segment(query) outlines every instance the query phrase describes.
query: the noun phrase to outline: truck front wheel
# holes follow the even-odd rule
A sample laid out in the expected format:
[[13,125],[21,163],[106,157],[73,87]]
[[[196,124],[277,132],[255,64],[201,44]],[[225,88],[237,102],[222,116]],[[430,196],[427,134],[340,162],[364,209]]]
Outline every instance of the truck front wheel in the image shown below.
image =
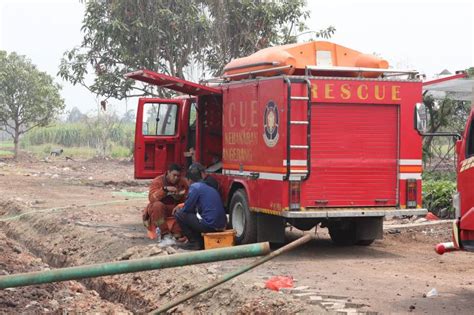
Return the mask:
[[238,189],[233,195],[231,200],[230,207],[230,219],[232,227],[236,232],[236,240],[237,244],[247,244],[256,242],[257,236],[257,230],[256,217],[255,213],[251,212],[248,205],[248,201],[246,193],[243,189]]

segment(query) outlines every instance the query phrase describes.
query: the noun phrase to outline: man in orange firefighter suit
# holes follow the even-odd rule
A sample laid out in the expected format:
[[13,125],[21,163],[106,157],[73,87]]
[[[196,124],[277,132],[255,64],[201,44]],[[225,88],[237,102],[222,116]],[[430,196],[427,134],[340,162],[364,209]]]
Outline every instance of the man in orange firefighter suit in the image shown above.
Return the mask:
[[180,233],[179,226],[175,224],[169,227],[166,220],[167,217],[172,217],[172,211],[176,206],[184,201],[188,191],[188,186],[186,180],[181,177],[181,167],[176,164],[170,164],[166,173],[166,174],[157,177],[151,182],[149,193],[149,203],[143,212],[143,222],[147,230],[147,234],[150,239],[157,239],[156,228],[160,227],[162,236],[168,233],[178,234]]

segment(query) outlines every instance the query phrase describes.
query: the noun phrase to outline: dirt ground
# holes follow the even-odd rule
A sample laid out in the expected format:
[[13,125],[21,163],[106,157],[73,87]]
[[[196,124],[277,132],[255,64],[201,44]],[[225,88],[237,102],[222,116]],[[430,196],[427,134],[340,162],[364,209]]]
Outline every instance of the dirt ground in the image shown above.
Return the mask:
[[[178,313],[288,313],[317,314],[330,313],[351,314],[364,313],[405,314],[471,314],[474,307],[473,255],[458,252],[437,256],[432,248],[437,242],[450,240],[450,223],[415,226],[407,222],[387,221],[384,239],[368,247],[337,247],[332,244],[325,229],[311,231],[315,238],[305,245],[189,301],[171,311]],[[145,231],[141,221],[141,209],[147,204],[144,197],[149,181],[133,181],[133,163],[108,160],[66,161],[60,157],[44,162],[25,156],[18,162],[0,159],[0,275],[62,267],[163,255],[173,255],[178,251],[173,248],[159,248],[156,243],[145,238]],[[106,313],[141,313],[149,311],[254,260],[250,258],[237,260],[89,279],[0,290],[0,313],[63,313],[67,312]],[[273,276],[292,276],[297,289],[277,293],[264,288],[265,281]],[[294,239],[303,232],[295,230],[287,232],[288,240]],[[425,296],[433,288],[438,294],[430,298]],[[408,223],[400,227],[389,224]]]

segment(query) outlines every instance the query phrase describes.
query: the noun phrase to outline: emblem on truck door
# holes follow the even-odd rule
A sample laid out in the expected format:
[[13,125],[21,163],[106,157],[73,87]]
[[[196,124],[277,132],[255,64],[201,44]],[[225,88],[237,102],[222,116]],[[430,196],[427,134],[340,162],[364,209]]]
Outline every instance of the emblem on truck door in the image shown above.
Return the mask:
[[267,104],[265,109],[264,116],[264,132],[263,137],[265,142],[268,147],[273,147],[277,144],[279,137],[279,117],[278,110],[277,106],[274,101],[270,100]]

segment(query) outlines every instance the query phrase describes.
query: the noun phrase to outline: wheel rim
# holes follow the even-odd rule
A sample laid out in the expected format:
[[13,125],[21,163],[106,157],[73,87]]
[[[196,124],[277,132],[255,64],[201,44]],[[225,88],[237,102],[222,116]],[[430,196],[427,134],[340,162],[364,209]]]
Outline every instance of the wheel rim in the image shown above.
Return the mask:
[[237,202],[234,206],[232,214],[232,226],[233,228],[236,232],[236,236],[239,237],[243,234],[244,230],[245,223],[245,219],[244,208],[241,202]]

